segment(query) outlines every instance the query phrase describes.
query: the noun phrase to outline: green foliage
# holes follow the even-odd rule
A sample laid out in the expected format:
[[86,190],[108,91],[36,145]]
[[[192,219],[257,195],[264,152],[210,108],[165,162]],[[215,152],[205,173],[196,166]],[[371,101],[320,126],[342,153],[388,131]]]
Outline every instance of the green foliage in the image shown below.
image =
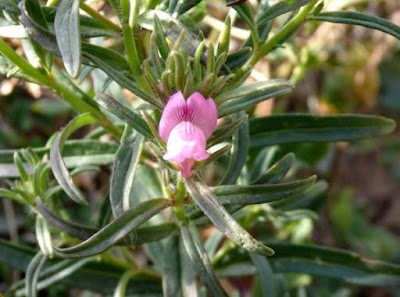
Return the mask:
[[[75,0],[61,0],[56,9],[50,0],[46,7],[36,0],[0,0],[0,36],[9,38],[12,34],[23,40],[24,59],[7,41],[0,40],[0,74],[35,83],[57,94],[67,104],[42,99],[33,105],[33,111],[52,117],[72,111],[77,114],[59,131],[54,133],[41,147],[0,150],[0,177],[5,179],[0,188],[0,197],[23,205],[34,224],[25,228],[36,236],[36,250],[0,239],[0,262],[26,273],[24,280],[15,282],[8,289],[9,296],[37,296],[38,292],[54,284],[117,296],[235,296],[236,292],[219,279],[254,276],[253,296],[295,296],[292,289],[303,292],[315,276],[339,279],[346,283],[374,286],[400,286],[400,265],[366,259],[352,252],[312,244],[311,232],[318,219],[319,210],[326,199],[327,182],[309,172],[326,160],[331,143],[380,136],[395,130],[395,121],[381,116],[347,114],[322,116],[309,113],[282,113],[255,117],[254,108],[269,99],[285,101],[307,69],[318,62],[307,45],[298,50],[292,38],[308,20],[307,30],[315,30],[320,22],[353,24],[380,30],[400,40],[400,28],[385,19],[351,11],[325,11],[324,1],[306,0],[231,2],[223,13],[224,21],[216,20],[208,11],[226,2],[182,1],[110,1],[110,5],[96,12],[88,3]],[[158,132],[160,116],[170,97],[180,90],[186,99],[196,91],[215,101],[221,123],[206,144],[211,157],[193,164],[193,177],[184,179],[179,172],[179,164],[163,159],[166,147]],[[361,255],[385,259],[396,256],[396,243],[392,236],[378,228],[371,228],[363,215],[353,204],[350,192],[344,192],[331,206],[329,213],[337,239],[357,249]],[[266,57],[274,61],[287,60],[294,63],[291,75],[269,79],[254,69]],[[80,173],[99,172],[107,177],[96,182],[103,186],[99,191],[85,189],[79,182]],[[231,40],[245,30],[247,34],[239,47]],[[83,210],[91,215],[78,222],[74,213]],[[214,234],[203,239],[209,226],[215,226]],[[136,251],[145,261],[137,261],[131,251],[140,246]],[[247,29],[238,29],[237,20],[241,22]]]

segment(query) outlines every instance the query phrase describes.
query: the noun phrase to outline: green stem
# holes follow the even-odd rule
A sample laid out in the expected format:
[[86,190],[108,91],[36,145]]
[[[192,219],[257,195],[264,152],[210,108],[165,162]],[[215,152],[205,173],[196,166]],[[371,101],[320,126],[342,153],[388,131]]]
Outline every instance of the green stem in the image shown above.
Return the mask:
[[115,138],[120,139],[122,135],[122,131],[117,127],[107,120],[96,104],[91,97],[90,97],[76,86],[67,78],[63,74],[57,67],[53,67],[52,72],[54,76],[49,80],[46,86],[59,96],[64,100],[72,105],[78,112],[83,113],[88,112],[92,113],[95,117],[102,121],[102,126],[110,132]]
[[10,60],[13,64],[15,64],[21,71],[22,72],[27,75],[31,78],[33,82],[36,82],[44,85],[48,85],[49,83],[49,78],[44,74],[37,69],[30,65],[29,62],[24,59],[15,52],[6,42],[1,39],[0,40],[0,53]]
[[258,51],[254,51],[254,54],[250,63],[253,67],[257,62],[267,54],[274,49],[274,46],[280,42],[287,34],[299,25],[306,18],[309,13],[313,8],[318,1],[319,0],[315,0],[310,3],[301,9],[299,13],[285,25],[278,30],[269,40],[258,49]]
[[30,77],[32,81],[47,87],[56,93],[56,94],[69,103],[80,113],[90,112],[100,119],[105,120],[104,126],[112,135],[118,139],[120,139],[122,133],[120,129],[105,119],[105,117],[96,104],[87,94],[83,92],[70,81],[66,79],[66,78],[57,67],[53,67],[52,70],[54,76],[48,76],[44,74],[39,70],[35,68],[27,61],[17,54],[7,43],[0,39],[0,53],[10,60],[14,64],[25,74]]
[[142,62],[139,57],[137,49],[134,38],[134,31],[133,27],[129,26],[129,22],[130,6],[129,0],[121,0],[121,8],[122,16],[121,20],[123,37],[128,61],[129,65],[134,76],[137,76],[141,74],[141,66]]
[[85,3],[81,3],[80,6],[80,8],[95,19],[99,21],[104,24],[111,29],[116,32],[120,32],[122,30],[120,26],[114,23],[101,14]]

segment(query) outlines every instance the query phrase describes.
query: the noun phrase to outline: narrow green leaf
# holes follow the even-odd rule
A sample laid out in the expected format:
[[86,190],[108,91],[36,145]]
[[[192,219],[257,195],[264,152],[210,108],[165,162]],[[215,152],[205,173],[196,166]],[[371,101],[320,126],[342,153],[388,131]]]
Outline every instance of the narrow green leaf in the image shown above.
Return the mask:
[[16,165],[18,169],[19,175],[21,179],[23,182],[27,182],[28,178],[28,176],[25,169],[22,158],[18,152],[15,152],[14,155],[14,162]]
[[226,170],[226,173],[220,183],[221,185],[226,184],[234,184],[238,178],[245,164],[248,155],[249,139],[249,129],[247,121],[247,114],[244,112],[239,112],[239,113],[232,115],[232,120],[235,121],[245,118],[245,122],[241,125],[237,131],[233,133],[232,140],[233,148],[232,146],[228,167]]
[[50,153],[50,162],[53,173],[60,185],[70,198],[74,200],[75,202],[83,204],[87,204],[85,197],[73,181],[62,158],[61,154],[66,140],[74,131],[86,125],[95,123],[99,124],[100,121],[95,117],[91,114],[87,113],[78,116],[73,119],[62,131],[57,137],[54,142],[51,148]]
[[[183,50],[193,57],[199,44],[201,42],[198,37],[184,26],[184,25],[167,13],[159,10],[149,10],[139,16],[137,24],[142,27],[149,30],[154,31],[153,25],[155,21],[156,23],[155,16],[157,16],[161,24],[162,29],[168,39],[169,39],[175,43],[178,41],[179,37],[183,31],[185,31],[184,38],[181,47]],[[164,57],[167,51],[163,45],[160,52],[164,59],[167,59]],[[202,55],[202,63],[205,64],[207,60],[205,56],[206,55]],[[161,44],[163,42],[159,39]]]
[[24,26],[31,37],[43,47],[52,53],[58,56],[62,56],[60,52],[55,35],[47,29],[47,24],[44,17],[43,15],[43,21],[38,20],[38,16],[40,16],[40,13],[36,13],[36,18],[34,19],[31,17],[30,12],[31,7],[29,1],[30,0],[22,0],[20,5],[21,11],[20,21]]
[[137,229],[137,245],[143,244],[146,243],[159,241],[167,237],[173,232],[177,229],[177,225],[173,222],[168,222],[170,223],[165,223],[157,225],[148,226],[142,227]]
[[200,278],[212,296],[223,296],[227,297],[228,295],[223,288],[216,277],[206,252],[202,244],[196,228],[193,224],[189,224],[189,228],[186,224],[181,227],[181,234],[182,238],[186,251]]
[[65,68],[70,75],[75,78],[79,73],[81,62],[81,42],[79,20],[79,0],[62,0],[57,10],[54,23],[54,27],[58,45]]
[[124,134],[121,139],[121,144],[116,154],[111,177],[110,192],[110,203],[114,217],[117,217],[130,208],[130,197],[137,167],[143,147],[143,135],[136,135],[131,127],[127,125],[125,128]]
[[246,122],[247,118],[248,117],[241,117],[237,119],[232,121],[228,124],[221,127],[216,130],[213,136],[211,136],[207,142],[207,149],[224,141],[230,138],[240,127],[242,125]]
[[114,292],[113,297],[125,297],[126,295],[126,290],[129,282],[131,278],[133,278],[137,272],[134,270],[127,270],[122,276]]
[[[159,109],[163,109],[163,105],[160,102],[156,100],[150,95],[141,89],[134,82],[119,71],[103,62],[100,58],[90,54],[85,55],[97,66],[101,69],[111,78],[118,84],[122,87],[127,89],[135,95],[147,102],[153,105]],[[97,97],[102,96],[101,94],[97,94]]]
[[165,297],[177,297],[182,296],[181,279],[181,267],[179,251],[179,238],[175,233],[169,237],[166,243],[164,248],[162,273],[163,277],[162,281],[163,285],[163,292]]
[[[251,7],[248,3],[244,2],[242,2],[242,3],[234,5],[232,7],[238,14],[247,25],[249,28],[252,37],[255,42],[257,41],[258,36],[256,28],[255,19],[254,14]],[[228,0],[227,3],[229,4]]]
[[272,166],[263,174],[253,181],[252,180],[251,184],[272,184],[277,183],[284,178],[292,166],[295,160],[295,156],[293,153],[289,153],[283,157]]
[[[118,148],[117,144],[91,139],[81,139],[79,140],[70,140],[66,141],[64,145],[63,154],[65,157],[78,156],[109,155],[114,155]],[[0,164],[13,163],[13,154],[21,152],[20,148],[15,150],[0,150]],[[50,147],[45,146],[45,147],[32,148],[33,153],[34,152],[41,158],[50,151]]]
[[[37,209],[52,227],[70,236],[80,240],[85,241],[100,230],[96,228],[67,221],[57,215],[45,206],[39,197],[36,201]],[[137,229],[137,239],[136,244],[141,244],[160,240],[166,237],[174,231],[177,227],[175,223],[171,222],[157,225],[142,227]],[[126,243],[122,242],[120,244],[124,245]]]
[[183,1],[183,4],[180,10],[180,14],[182,14],[194,7],[202,1],[200,0],[186,0],[188,1]]
[[219,92],[219,94],[222,94],[233,89],[240,87],[243,83],[250,75],[252,71],[253,66],[251,65],[245,65],[238,69],[234,74],[224,85]]
[[170,51],[168,44],[165,38],[165,36],[161,22],[157,15],[158,14],[154,14],[153,25],[153,30],[155,34],[156,41],[158,48],[159,51],[164,61],[166,61],[169,55],[169,51]]
[[114,99],[110,96],[102,93],[98,93],[94,98],[97,102],[107,110],[125,122],[133,128],[138,132],[144,136],[149,139],[153,138],[152,134],[145,120],[139,115],[134,111],[126,107]]
[[49,258],[53,257],[53,250],[51,242],[51,238],[47,223],[41,215],[37,215],[36,220],[36,236],[40,249],[43,254],[44,255]]
[[272,201],[270,205],[276,209],[281,210],[292,210],[309,207],[312,202],[327,190],[328,186],[327,182],[322,180],[315,183],[308,189],[301,193],[295,195],[283,200],[273,202]]
[[26,273],[25,278],[26,296],[29,297],[36,297],[37,295],[37,289],[36,287],[40,271],[44,264],[46,260],[46,257],[40,252],[35,255],[35,256],[29,264]]
[[196,203],[222,233],[240,246],[249,251],[252,252],[268,256],[273,255],[274,251],[256,240],[245,230],[238,224],[220,203],[216,197],[204,183],[201,179],[196,176],[189,179],[185,179],[185,184],[189,192]]
[[[102,69],[108,67],[116,70],[117,71],[129,71],[129,66],[126,58],[118,52],[104,47],[84,42],[82,44],[82,52],[85,57],[91,56],[100,59],[102,63],[102,67],[101,67],[95,63],[98,67]],[[89,64],[87,60],[83,59],[84,64]]]
[[229,48],[229,44],[231,31],[232,22],[230,16],[228,15],[225,20],[224,24],[224,28],[223,31],[221,31],[219,39],[218,50],[217,55],[219,55],[223,53],[228,53]]
[[212,192],[218,197],[218,201],[223,204],[257,204],[277,201],[289,198],[304,191],[313,185],[316,179],[315,175],[305,179],[293,182],[271,185],[261,185],[239,186],[236,185],[232,186],[219,186],[212,189]]
[[363,258],[355,253],[337,249],[312,245],[289,244],[281,243],[271,244],[276,252],[275,256],[270,259],[273,270],[277,272],[292,272],[305,273],[342,279],[355,284],[371,286],[400,286],[400,266],[380,261]]
[[73,247],[63,248],[54,247],[56,254],[57,254],[66,258],[72,258],[92,256],[103,252],[120,241],[139,226],[164,209],[172,205],[172,201],[164,198],[158,198],[145,201],[130,209],[117,218],[83,242]]
[[258,272],[258,276],[260,281],[261,287],[262,296],[259,297],[277,297],[276,293],[274,281],[273,273],[268,260],[267,258],[256,254],[249,253],[249,255]]
[[[376,260],[366,259],[355,253],[339,249],[312,245],[281,243],[274,243],[269,245],[274,248],[276,254],[268,259],[274,273],[305,273],[318,276],[322,276],[339,279],[355,284],[369,286],[396,287],[400,285],[400,265],[390,263]],[[213,263],[217,268],[217,275],[220,277],[235,277],[248,275],[254,275],[258,273],[257,269],[250,263],[250,259],[246,260],[246,256],[239,252],[230,250],[230,257],[224,257]]]
[[[73,273],[86,264],[94,260],[93,256],[88,258],[77,260],[73,259],[69,259],[54,263],[50,266],[46,264],[39,274],[38,281],[36,286],[37,290],[42,290],[53,284],[61,281]],[[17,282],[12,286],[11,291],[15,292],[15,295],[18,296],[24,295],[25,287],[24,289],[25,282]]]
[[268,22],[268,21],[288,12],[294,11],[295,10],[313,1],[314,0],[286,0],[278,3],[261,12],[258,17],[257,25],[261,26]]
[[27,161],[29,165],[33,168],[40,162],[40,160],[36,153],[30,148],[25,148],[27,149],[22,149],[21,152],[22,157]]
[[0,10],[4,11],[16,21],[18,20],[18,17],[21,13],[17,3],[11,0],[1,0],[0,3]]
[[[20,20],[23,25],[31,37],[44,48],[57,56],[61,56],[61,53],[57,43],[56,35],[50,31],[45,27],[37,22],[37,20],[32,18],[26,4],[26,0],[21,1],[21,15]],[[97,57],[101,57],[102,62],[108,66],[118,70],[128,70],[129,66],[126,59],[119,53],[113,50],[87,43],[83,42],[81,46],[82,50],[82,53],[93,56]],[[87,63],[89,62],[85,59],[82,59],[82,62]]]
[[255,179],[265,173],[271,165],[271,163],[279,147],[275,146],[271,146],[273,147],[266,147],[262,149],[256,154],[256,158],[252,161],[249,167],[250,169],[249,173],[247,174],[247,183],[249,183],[248,181],[251,181]]
[[380,17],[369,15],[363,13],[350,11],[336,11],[334,12],[324,12],[317,15],[313,15],[309,16],[310,20],[324,21],[326,22],[339,23],[363,26],[369,28],[378,30],[391,35],[400,40],[400,27],[385,19]]
[[7,189],[1,188],[0,189],[0,198],[10,199],[11,200],[18,202],[23,202],[19,196],[18,195],[18,194],[11,191]]
[[240,111],[244,110],[258,103],[277,96],[289,93],[292,90],[293,86],[289,81],[280,79],[274,79],[263,82],[261,82],[238,88],[228,92],[224,92],[221,96],[218,96],[215,100],[218,105],[219,103],[218,116],[221,117]]
[[71,222],[66,221],[57,215],[45,206],[42,200],[38,197],[36,200],[36,206],[38,210],[41,214],[47,221],[52,227],[72,237],[76,238],[80,240],[85,240],[92,236],[92,235],[98,231],[98,229],[86,226]]
[[395,122],[390,119],[376,116],[356,115],[315,116],[308,114],[277,114],[266,117],[249,119],[250,133],[250,147],[254,148],[286,143],[307,142],[324,142],[345,141],[387,134],[393,131],[395,127]]
[[180,237],[179,246],[180,264],[181,274],[182,296],[185,297],[198,297],[197,282],[194,268],[191,262],[191,260],[186,250],[182,237]]
[[223,233],[222,233],[217,229],[215,229],[214,233],[210,236],[207,239],[204,246],[210,259],[214,258],[214,256],[216,252],[218,247],[221,243],[224,237]]
[[250,47],[243,47],[237,51],[227,56],[225,64],[229,69],[233,70],[240,67],[244,65],[251,56],[252,52],[252,48]]
[[[101,293],[105,295],[111,295],[113,292],[126,268],[109,262],[94,262],[92,261],[64,278],[60,277],[60,283],[71,288],[78,288],[89,291]],[[25,246],[12,244],[4,240],[0,239],[0,262],[11,267],[22,271],[26,271],[28,265],[36,251]],[[127,294],[138,294],[144,296],[150,291],[153,292],[153,296],[162,296],[162,290],[159,278],[148,274],[139,273],[128,283]],[[47,261],[42,272],[47,270],[48,265],[55,265],[63,263],[68,264],[68,262],[59,262],[59,259],[52,259]],[[78,261],[84,261],[91,258],[87,258]],[[48,272],[52,274],[51,270],[50,266]]]

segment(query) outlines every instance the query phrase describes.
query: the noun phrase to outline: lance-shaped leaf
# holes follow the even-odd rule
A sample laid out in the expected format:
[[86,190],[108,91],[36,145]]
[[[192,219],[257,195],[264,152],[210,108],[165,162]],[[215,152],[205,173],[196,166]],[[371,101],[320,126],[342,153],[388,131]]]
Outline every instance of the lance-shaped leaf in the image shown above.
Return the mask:
[[[125,88],[140,98],[149,103],[160,109],[164,108],[160,101],[158,101],[150,95],[144,91],[130,79],[121,72],[106,63],[98,56],[86,53],[86,57],[91,61],[98,67],[103,70],[106,74],[122,87]],[[102,96],[104,94],[98,94],[98,96]]]
[[[116,28],[111,28],[104,24],[100,21],[91,17],[86,16],[82,15],[79,15],[79,26],[80,34],[81,38],[87,38],[105,36],[111,37],[115,37],[120,36],[116,32]],[[56,15],[57,7],[47,6],[42,7],[43,12],[48,23],[54,23]]]
[[61,154],[66,140],[74,131],[86,125],[95,123],[100,124],[100,120],[93,116],[92,114],[87,113],[78,116],[71,121],[61,132],[57,137],[54,142],[51,148],[50,153],[50,162],[53,173],[60,185],[70,198],[74,200],[75,202],[83,204],[87,204],[85,197],[73,181],[62,158]]
[[224,93],[220,96],[215,99],[216,103],[220,104],[218,110],[218,116],[221,117],[237,112],[244,110],[258,103],[277,96],[289,93],[292,90],[293,86],[289,81],[280,79],[275,79],[266,81],[253,84],[235,89]]
[[195,273],[195,269],[192,264],[182,239],[180,239],[179,245],[180,263],[181,273],[181,277],[182,293],[183,297],[198,297],[197,282]]
[[249,255],[258,272],[258,275],[261,287],[261,291],[262,297],[277,297],[274,282],[275,282],[273,273],[271,267],[267,258],[259,255],[250,253]]
[[[37,282],[36,286],[37,290],[42,290],[53,284],[61,281],[76,271],[89,262],[94,261],[94,257],[90,257],[78,260],[74,259],[69,259],[58,262],[51,265],[46,265],[40,272]],[[24,295],[25,290],[26,290],[24,282],[21,281],[14,284],[11,289],[11,292],[15,292],[15,295],[18,296]]]
[[165,297],[178,297],[182,296],[181,283],[181,267],[180,258],[179,237],[175,234],[169,237],[164,247],[163,256],[163,265],[162,269],[163,273],[163,277],[162,281],[163,285],[163,292]]
[[263,174],[253,181],[252,180],[251,184],[273,184],[278,182],[283,178],[284,178],[287,173],[293,164],[295,160],[295,156],[293,153],[289,153],[283,157],[273,165]]
[[138,132],[144,136],[149,139],[153,138],[152,134],[145,120],[138,114],[134,111],[126,107],[120,103],[110,96],[102,93],[98,93],[94,99],[102,106],[107,110],[112,113],[123,121],[125,122],[133,128]]
[[20,9],[18,8],[18,4],[15,2],[11,0],[1,0],[0,3],[0,10],[1,10],[7,13],[7,15],[11,17],[13,20],[17,21],[18,19],[18,17],[21,13]]
[[232,145],[231,153],[228,166],[226,170],[226,173],[219,184],[234,184],[239,177],[245,163],[248,155],[249,143],[249,128],[248,123],[247,116],[245,112],[240,112],[233,115],[231,120],[235,121],[240,120],[244,118],[244,122],[237,131],[233,133],[232,140],[233,147]]
[[306,273],[343,279],[349,282],[359,284],[371,286],[396,286],[400,285],[400,266],[383,262],[363,258],[355,253],[338,249],[309,245],[277,243],[272,245],[277,252],[273,260],[271,259],[271,264],[274,270],[280,272],[293,272]]
[[266,117],[249,119],[250,133],[250,147],[254,148],[286,143],[307,142],[325,142],[346,141],[386,134],[392,132],[395,127],[395,122],[390,119],[377,116],[355,115],[350,115],[316,116],[308,114],[277,114]]
[[[194,57],[197,48],[201,42],[198,37],[184,26],[184,25],[167,13],[159,10],[148,10],[138,17],[137,23],[142,27],[149,30],[154,31],[154,20],[156,15],[162,26],[162,28],[167,38],[174,42],[177,42],[182,32],[185,31],[182,43],[180,48],[181,48],[190,55]],[[204,66],[207,62],[207,57],[202,53],[201,60]],[[161,52],[162,56],[164,54]]]
[[[89,238],[99,231],[99,229],[92,227],[71,222],[65,220],[53,212],[45,206],[39,196],[36,201],[36,205],[38,210],[41,214],[47,221],[52,227],[70,236],[83,241]],[[157,225],[142,227],[137,229],[137,239],[136,244],[141,244],[160,240],[166,237],[174,231],[177,227],[175,223],[171,222]],[[124,245],[124,242],[120,242],[119,244]]]
[[309,16],[309,20],[315,20],[336,23],[341,23],[345,24],[358,25],[373,29],[379,30],[383,32],[391,35],[400,40],[400,27],[385,19],[380,17],[374,16],[369,15],[358,12],[346,11],[336,11],[334,12],[324,12],[314,16],[314,15]]
[[[76,156],[85,157],[83,156],[104,155],[114,155],[118,148],[116,144],[112,143],[104,142],[98,140],[90,139],[82,139],[78,140],[69,140],[65,142],[63,152],[64,157]],[[22,150],[18,149],[14,150],[10,149],[11,150],[0,150],[0,164],[13,163],[13,155],[20,152]],[[50,151],[50,147],[46,146],[44,147],[32,148],[32,151],[36,154],[41,158]]]
[[98,229],[79,224],[73,222],[69,222],[57,215],[45,206],[40,198],[41,197],[37,197],[36,202],[36,206],[38,210],[41,214],[47,221],[52,227],[70,236],[81,240],[85,240],[92,236],[92,235],[98,231]]
[[327,181],[321,180],[310,186],[310,188],[301,193],[296,194],[291,196],[286,199],[279,200],[271,202],[271,206],[276,209],[285,211],[290,210],[295,210],[301,208],[305,208],[309,207],[312,202],[316,199],[327,190],[328,186]]
[[29,297],[36,297],[37,295],[37,289],[36,287],[39,275],[40,272],[46,260],[46,258],[40,251],[39,253],[35,255],[27,268],[25,279],[26,292],[26,296]]
[[233,53],[228,55],[225,62],[226,66],[230,69],[233,70],[240,67],[244,65],[251,56],[252,52],[252,48],[250,47],[244,47]]
[[54,247],[56,254],[66,258],[74,258],[92,256],[103,252],[123,239],[131,232],[147,221],[152,217],[164,209],[172,205],[172,201],[164,198],[158,198],[145,201],[130,209],[117,218],[83,242],[75,246],[67,248],[62,248]]
[[304,6],[313,1],[314,0],[299,0],[295,1],[291,0],[286,0],[278,3],[264,10],[259,14],[257,24],[258,25],[260,26],[268,22],[268,21],[288,12],[293,11],[303,6]]
[[[31,17],[29,8],[25,0],[20,2],[21,13],[20,20],[30,36],[43,47],[52,53],[58,56],[62,56],[57,42],[56,35],[41,24]],[[117,70],[128,70],[129,66],[124,56],[117,52],[106,48],[83,42],[81,45],[82,53],[97,57],[101,57],[103,63]],[[88,64],[87,59],[82,59],[82,63]]]
[[50,258],[53,257],[53,251],[51,243],[51,238],[50,231],[49,231],[47,223],[41,215],[36,216],[36,224],[35,226],[36,236],[40,249],[45,256]]
[[127,125],[125,129],[124,134],[121,140],[121,144],[116,154],[111,178],[110,193],[110,201],[112,210],[114,217],[117,217],[130,208],[130,197],[137,167],[143,147],[143,143],[144,139],[142,135],[136,135],[131,127]]
[[248,117],[244,116],[232,120],[232,122],[216,130],[213,136],[211,136],[207,142],[207,149],[228,139],[229,138],[245,123],[247,124],[247,118]]
[[256,240],[245,230],[238,223],[227,211],[222,205],[204,182],[199,177],[195,176],[193,178],[185,179],[185,184],[189,192],[195,201],[196,203],[220,231],[237,244],[247,250],[256,253],[267,256],[273,255],[274,251]]
[[[311,245],[280,243],[270,244],[276,252],[275,256],[268,258],[273,272],[278,273],[305,273],[318,276],[322,276],[344,280],[350,283],[369,286],[380,286],[384,287],[400,285],[400,265],[364,258],[356,253],[334,248]],[[250,261],[246,261],[245,257],[238,252],[231,251],[229,259],[220,258],[219,263],[213,263],[216,267],[218,277],[227,277],[238,276],[238,272],[242,275],[252,275],[258,273]]]
[[57,44],[56,38],[54,34],[48,30],[45,22],[38,20],[40,14],[36,14],[36,19],[33,19],[30,14],[31,10],[31,4],[26,0],[20,2],[19,6],[21,10],[20,20],[26,29],[28,34],[37,42],[43,47],[49,51],[61,57],[61,54]]
[[80,67],[81,51],[81,44],[79,22],[79,0],[62,0],[59,6],[58,6],[55,18],[54,27],[58,45],[65,68],[72,77],[76,77],[78,75]]
[[[126,268],[119,265],[108,262],[94,262],[92,261],[64,278],[60,279],[60,284],[64,285],[71,288],[78,288],[108,295],[112,294]],[[0,239],[0,261],[6,265],[24,272],[37,251],[33,249],[25,246],[12,244],[4,240]],[[126,292],[129,294],[138,294],[142,296],[149,291],[153,292],[153,296],[162,296],[162,291],[160,279],[153,275],[138,273],[129,283]],[[47,271],[53,275],[57,274],[57,268],[63,268],[62,262],[67,263],[58,259],[51,259],[46,261],[44,268],[39,276],[44,272]],[[78,261],[84,261],[93,258],[87,258]],[[56,265],[60,262],[60,266]]]
[[126,292],[128,285],[129,281],[134,277],[137,272],[134,270],[127,270],[122,276],[114,292],[113,297],[124,297],[126,296]]
[[249,4],[245,2],[242,2],[237,4],[231,5],[236,1],[232,1],[230,4],[229,1],[226,1],[228,6],[232,6],[232,7],[238,14],[242,19],[248,26],[251,33],[251,35],[254,41],[256,41],[258,36],[256,28],[255,19],[253,11]]
[[181,234],[182,238],[186,251],[200,278],[209,291],[213,296],[224,297],[228,296],[216,277],[201,240],[195,225],[191,224],[190,226],[184,225],[181,228]]
[[239,186],[235,185],[231,186],[219,186],[212,189],[212,192],[218,197],[218,201],[223,204],[257,204],[278,201],[291,197],[304,191],[313,185],[316,179],[315,175],[305,179],[293,182],[271,185],[259,185]]

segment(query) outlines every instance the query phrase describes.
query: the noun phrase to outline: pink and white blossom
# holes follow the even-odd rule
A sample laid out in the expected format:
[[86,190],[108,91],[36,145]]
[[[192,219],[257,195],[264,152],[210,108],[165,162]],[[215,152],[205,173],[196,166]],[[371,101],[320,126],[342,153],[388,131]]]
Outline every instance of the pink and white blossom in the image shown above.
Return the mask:
[[180,91],[171,96],[165,107],[160,121],[158,130],[160,138],[167,143],[167,151],[163,157],[166,160],[173,161],[179,164],[182,177],[187,178],[192,177],[192,171],[195,161],[200,161],[208,158],[209,154],[206,150],[206,141],[213,133],[216,127],[218,115],[217,108],[212,98],[206,100],[199,92],[193,93],[185,102],[185,99]]

